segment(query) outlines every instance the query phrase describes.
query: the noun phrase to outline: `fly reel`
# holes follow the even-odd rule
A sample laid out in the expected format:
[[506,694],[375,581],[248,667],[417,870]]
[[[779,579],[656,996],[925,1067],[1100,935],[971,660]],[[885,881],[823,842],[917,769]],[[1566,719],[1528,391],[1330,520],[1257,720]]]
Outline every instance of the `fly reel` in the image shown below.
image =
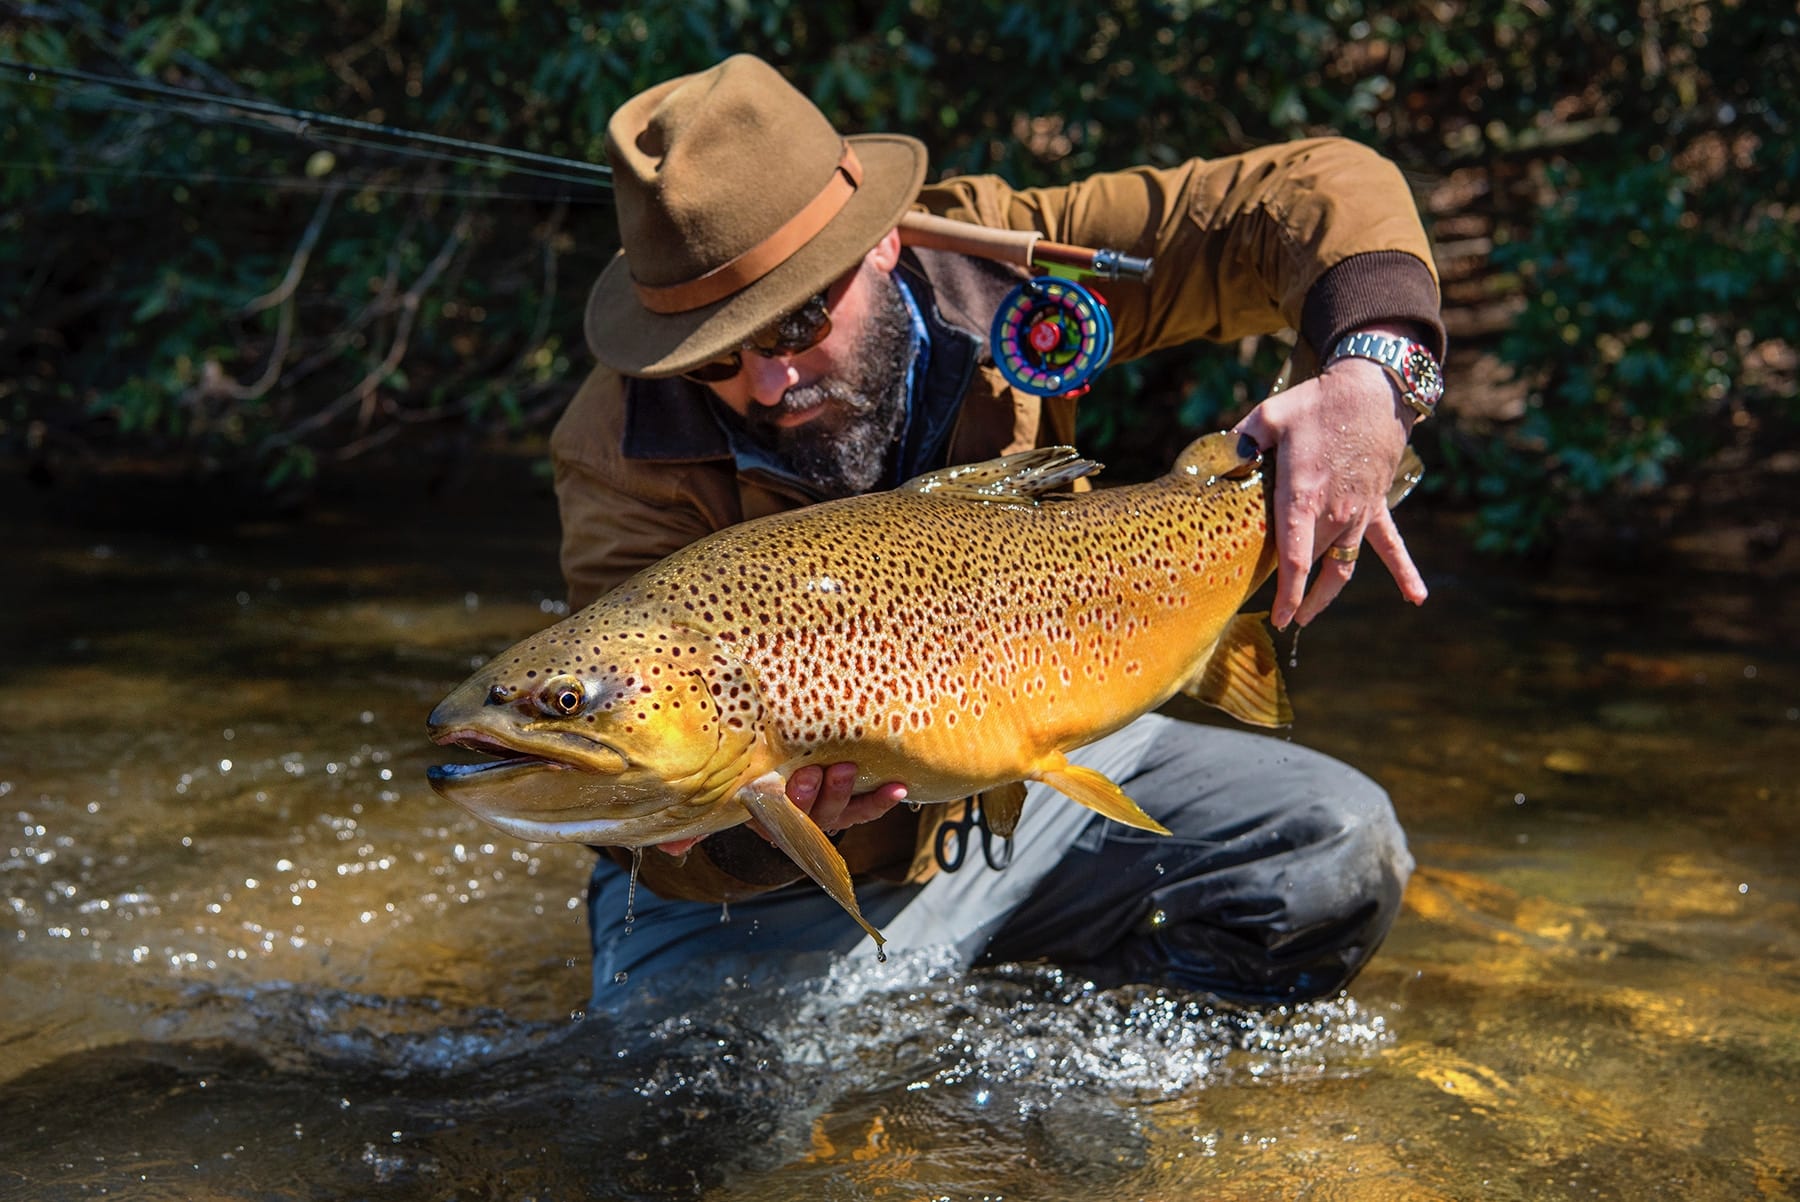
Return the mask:
[[1037,396],[1079,395],[1106,364],[1113,349],[1113,324],[1104,300],[1086,288],[1068,279],[1042,276],[1021,283],[1002,302],[991,329],[990,342],[996,362],[1008,384]]

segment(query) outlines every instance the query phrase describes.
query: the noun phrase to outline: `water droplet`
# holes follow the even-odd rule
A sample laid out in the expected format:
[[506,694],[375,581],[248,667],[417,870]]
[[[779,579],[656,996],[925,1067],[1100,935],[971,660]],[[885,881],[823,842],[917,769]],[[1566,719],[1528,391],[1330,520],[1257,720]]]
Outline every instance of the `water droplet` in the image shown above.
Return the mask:
[[1740,895],[1747,894],[1750,890],[1749,884],[1747,883],[1740,883],[1737,888]]
[[1157,875],[1164,875],[1166,871],[1165,866],[1159,862],[1153,867]]
[[722,924],[729,924],[731,920],[730,910],[728,901],[721,903],[721,909],[719,921]]
[[632,934],[635,921],[635,896],[643,854],[641,848],[632,848],[632,863],[629,877],[626,910],[624,921],[624,933],[627,937]]
[[620,970],[614,974],[612,979],[615,984],[624,984],[628,979],[628,972],[624,970]]
[[1154,928],[1159,928],[1167,925],[1169,920],[1166,911],[1157,908],[1150,916],[1150,925]]

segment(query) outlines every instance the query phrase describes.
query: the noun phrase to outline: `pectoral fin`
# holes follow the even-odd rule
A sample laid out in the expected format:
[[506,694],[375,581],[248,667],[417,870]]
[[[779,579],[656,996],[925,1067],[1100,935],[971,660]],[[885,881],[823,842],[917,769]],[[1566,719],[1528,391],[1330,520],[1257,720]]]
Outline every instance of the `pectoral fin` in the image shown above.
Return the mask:
[[814,822],[787,798],[785,778],[771,772],[739,790],[737,798],[762,825],[774,842],[813,880],[847,911],[880,948],[885,942],[884,936],[864,919],[857,902],[848,868],[840,853]]
[[1181,687],[1183,692],[1195,699],[1217,707],[1247,724],[1268,727],[1290,726],[1294,716],[1279,669],[1273,641],[1265,625],[1266,613],[1236,615],[1216,644],[1212,654],[1196,675]]
[[1113,820],[1128,826],[1167,835],[1171,832],[1147,814],[1110,779],[1094,769],[1070,763],[1058,756],[1060,763],[1034,771],[1032,778],[1044,782],[1081,804]]
[[1011,838],[1017,828],[1026,795],[1026,784],[1022,781],[1016,781],[981,792],[978,799],[983,818],[989,830],[1004,838]]

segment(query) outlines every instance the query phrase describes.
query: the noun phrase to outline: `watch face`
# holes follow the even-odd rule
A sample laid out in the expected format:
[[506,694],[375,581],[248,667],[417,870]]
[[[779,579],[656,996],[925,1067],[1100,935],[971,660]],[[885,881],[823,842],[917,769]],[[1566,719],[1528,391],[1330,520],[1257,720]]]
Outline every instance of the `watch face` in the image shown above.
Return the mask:
[[1442,394],[1443,384],[1440,370],[1434,358],[1422,348],[1414,345],[1405,359],[1403,373],[1415,394],[1429,404],[1435,404]]

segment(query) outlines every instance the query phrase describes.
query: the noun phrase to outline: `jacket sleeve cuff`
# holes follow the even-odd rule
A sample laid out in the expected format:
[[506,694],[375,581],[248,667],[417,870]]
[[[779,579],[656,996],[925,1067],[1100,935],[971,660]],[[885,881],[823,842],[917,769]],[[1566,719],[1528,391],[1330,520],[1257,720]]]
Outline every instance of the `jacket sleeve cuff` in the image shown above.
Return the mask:
[[1424,341],[1442,364],[1447,344],[1437,285],[1428,265],[1413,255],[1402,251],[1375,251],[1350,256],[1326,271],[1309,289],[1302,311],[1299,333],[1322,360],[1344,335],[1369,325],[1384,322],[1402,322],[1416,325],[1429,335]]

